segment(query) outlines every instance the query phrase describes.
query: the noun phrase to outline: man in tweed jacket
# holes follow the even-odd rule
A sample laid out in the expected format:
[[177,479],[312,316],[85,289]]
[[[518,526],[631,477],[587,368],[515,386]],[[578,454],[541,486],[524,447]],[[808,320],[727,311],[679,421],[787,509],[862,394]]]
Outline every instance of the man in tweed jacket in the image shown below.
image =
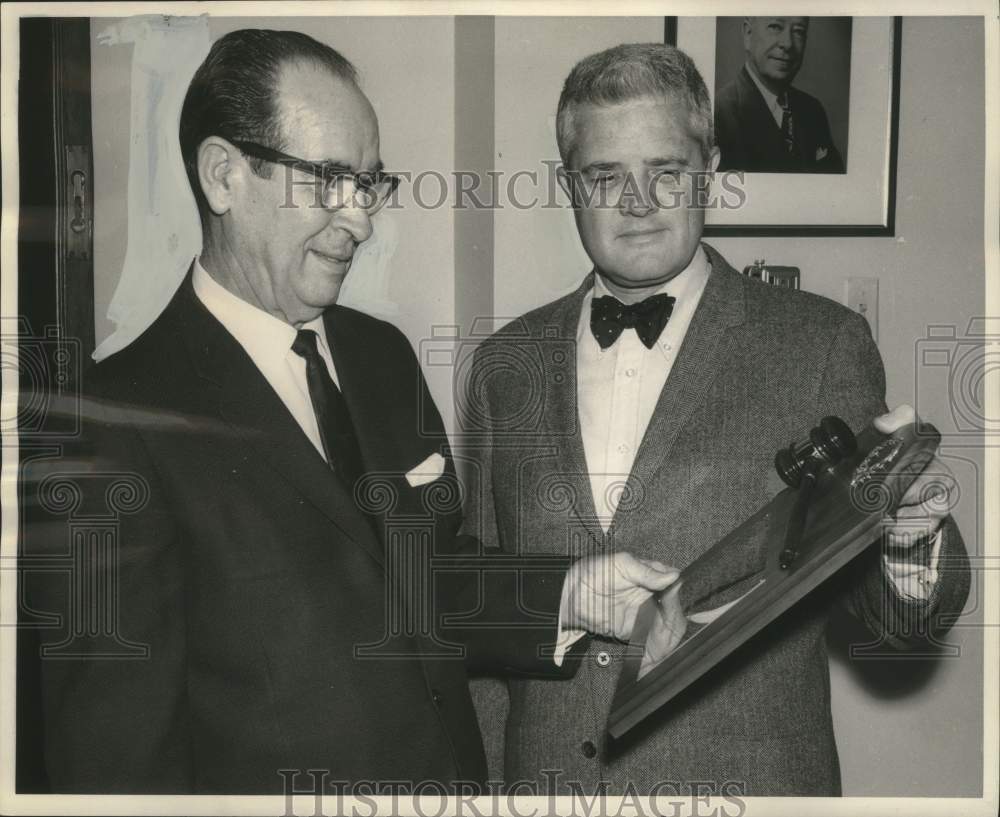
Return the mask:
[[[468,523],[483,540],[513,553],[564,547],[572,554],[622,548],[682,569],[782,488],[773,468],[774,451],[804,437],[823,415],[839,415],[856,431],[885,411],[883,364],[863,318],[818,295],[767,286],[739,275],[701,236],[705,213],[690,206],[698,174],[718,167],[708,92],[690,59],[674,48],[657,44],[621,46],[584,59],[565,82],[557,119],[563,185],[574,204],[578,231],[595,268],[574,293],[526,314],[484,343],[478,351],[466,423],[486,431],[469,493]],[[962,610],[970,582],[961,537],[945,510],[920,502],[911,491],[884,553],[874,548],[620,742],[609,742],[604,729],[621,666],[622,644],[595,639],[573,681],[522,680],[480,684],[475,693],[486,730],[504,728],[504,779],[537,781],[543,789],[673,794],[690,791],[753,795],[839,795],[839,767],[832,725],[825,629],[831,610],[843,605],[866,623],[878,639],[900,649],[937,631],[939,621]],[[926,523],[917,538],[902,535],[916,518]]]

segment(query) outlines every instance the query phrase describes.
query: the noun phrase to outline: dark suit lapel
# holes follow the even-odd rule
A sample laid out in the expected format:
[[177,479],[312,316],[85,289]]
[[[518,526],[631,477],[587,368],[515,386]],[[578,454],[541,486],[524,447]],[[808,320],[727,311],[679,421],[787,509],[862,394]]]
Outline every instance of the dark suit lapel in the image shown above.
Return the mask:
[[593,288],[594,276],[591,272],[576,291],[562,300],[546,324],[557,327],[559,338],[569,343],[573,350],[568,366],[558,366],[550,354],[546,354],[543,341],[542,355],[545,390],[545,402],[549,433],[558,446],[557,465],[558,472],[570,486],[574,499],[574,511],[590,533],[600,541],[604,535],[597,518],[582,438],[578,410],[576,344],[576,337],[584,296]]
[[776,123],[766,102],[744,66],[738,75],[738,89],[741,108],[743,112],[741,118],[754,137],[747,140],[749,145],[759,145],[755,152],[768,157],[779,157],[784,158],[786,154],[784,140],[781,129]]
[[[338,385],[348,408],[361,451],[365,474],[379,467],[374,463],[380,459],[372,451],[378,441],[369,430],[372,423],[378,424],[382,404],[387,398],[386,394],[371,393],[373,387],[377,389],[378,378],[383,374],[375,368],[367,353],[365,339],[354,336],[354,330],[350,325],[352,317],[350,311],[334,306],[327,310],[324,321],[327,340],[336,370]],[[391,431],[383,424],[383,437]]]
[[432,448],[438,451],[447,439],[435,438],[428,428],[421,433],[421,414],[416,402],[422,398],[417,382],[404,382],[417,376],[415,371],[401,367],[399,358],[378,345],[378,338],[371,338],[365,319],[351,309],[334,306],[326,311],[325,328],[341,391],[347,404],[361,452],[365,474],[377,477],[380,484],[392,483],[396,502],[384,510],[370,509],[378,531],[385,535],[387,514],[403,515],[427,513],[422,505],[411,506],[409,502],[417,502],[420,493],[411,491],[405,478],[405,473],[425,459]]
[[706,286],[666,383],[661,393],[637,454],[629,481],[648,486],[668,454],[682,428],[687,424],[693,412],[703,405],[705,394],[734,348],[737,336],[731,329],[745,322],[745,298],[742,279],[715,250],[703,244],[712,268]]
[[385,565],[382,549],[366,519],[269,384],[240,345],[208,311],[193,292],[190,275],[177,294],[178,314],[183,326],[182,334],[199,376],[216,387],[218,411],[245,443],[324,514],[347,537],[365,549],[378,563]]

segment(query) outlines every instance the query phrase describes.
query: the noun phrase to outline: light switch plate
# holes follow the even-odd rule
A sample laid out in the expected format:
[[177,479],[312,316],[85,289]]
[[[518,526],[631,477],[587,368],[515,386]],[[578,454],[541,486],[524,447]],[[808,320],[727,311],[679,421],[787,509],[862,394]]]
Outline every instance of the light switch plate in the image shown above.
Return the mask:
[[878,344],[878,279],[873,277],[849,277],[846,282],[846,304],[849,308],[865,317],[869,324],[873,338]]

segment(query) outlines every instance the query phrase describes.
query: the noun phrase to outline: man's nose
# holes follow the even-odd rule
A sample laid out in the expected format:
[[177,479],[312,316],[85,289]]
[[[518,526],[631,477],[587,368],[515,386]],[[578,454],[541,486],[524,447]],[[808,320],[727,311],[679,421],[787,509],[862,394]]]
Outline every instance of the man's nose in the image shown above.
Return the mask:
[[361,206],[357,201],[352,198],[343,206],[333,211],[332,216],[332,222],[337,226],[341,227],[349,232],[356,243],[360,244],[370,238],[373,232],[372,218],[367,209]]
[[636,179],[633,184],[629,185],[623,193],[619,205],[620,211],[624,214],[637,217],[644,217],[657,208],[651,188],[652,183],[648,178],[640,179]]
[[793,49],[793,40],[790,28],[783,28],[778,38],[778,45],[789,51]]

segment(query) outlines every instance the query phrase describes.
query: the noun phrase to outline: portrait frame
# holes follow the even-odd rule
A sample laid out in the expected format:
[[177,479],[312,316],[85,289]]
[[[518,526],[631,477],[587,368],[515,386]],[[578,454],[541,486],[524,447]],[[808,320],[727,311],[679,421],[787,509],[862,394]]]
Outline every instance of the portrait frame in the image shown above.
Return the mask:
[[[851,89],[847,170],[845,174],[745,173],[740,184],[745,195],[737,207],[711,207],[706,213],[705,236],[817,236],[836,237],[895,236],[895,222],[902,17],[852,17],[850,81]],[[694,60],[714,98],[716,17],[665,17],[664,41],[685,51]]]

